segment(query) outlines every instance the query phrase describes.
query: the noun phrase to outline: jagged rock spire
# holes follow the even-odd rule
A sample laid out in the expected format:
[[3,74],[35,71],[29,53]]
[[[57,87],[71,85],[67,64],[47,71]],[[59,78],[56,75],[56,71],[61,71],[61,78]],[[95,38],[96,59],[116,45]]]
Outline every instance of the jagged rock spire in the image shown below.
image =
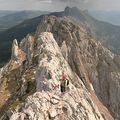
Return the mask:
[[34,43],[34,39],[33,36],[32,36],[28,34],[27,37],[22,40],[20,44],[20,48],[26,53],[26,57],[28,62],[31,63],[33,54]]
[[16,39],[13,40],[12,48],[12,52],[11,59],[17,61],[18,60],[18,56],[19,50],[18,52],[19,48],[18,43]]
[[28,62],[31,63],[33,54],[33,43],[32,36],[28,36],[28,42],[27,55]]

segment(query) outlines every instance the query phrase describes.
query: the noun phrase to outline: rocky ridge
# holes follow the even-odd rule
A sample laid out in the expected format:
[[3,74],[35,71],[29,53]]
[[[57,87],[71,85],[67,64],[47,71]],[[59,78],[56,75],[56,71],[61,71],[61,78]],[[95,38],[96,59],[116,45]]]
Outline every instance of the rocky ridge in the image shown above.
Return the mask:
[[[12,54],[10,62],[4,67],[0,71],[0,80],[1,84],[0,91],[1,102],[0,107],[0,112],[1,120],[6,120],[7,118],[11,120],[23,119],[38,120],[36,119],[45,120],[49,119],[62,120],[87,120],[110,120],[119,119],[119,111],[118,104],[114,104],[114,102],[118,102],[119,98],[115,96],[112,98],[116,89],[120,89],[117,83],[119,79],[115,79],[111,76],[118,75],[119,60],[119,56],[115,55],[105,48],[98,42],[94,40],[90,34],[85,29],[80,26],[76,25],[65,17],[64,18],[58,17],[51,16],[43,18],[43,19],[38,27],[35,35],[30,34],[20,42],[19,46],[16,40],[14,40],[12,50]],[[65,94],[61,94],[60,89],[60,77],[63,71],[65,71],[70,82],[69,88]],[[52,75],[52,79],[48,79],[48,74],[50,71]],[[114,117],[111,116],[110,111]],[[120,93],[117,91],[118,95]],[[11,87],[14,85],[15,87]]]
[[108,108],[114,117],[115,118],[119,120],[120,119],[119,112],[120,112],[119,105],[119,88],[120,90],[119,83],[119,79],[120,70],[119,63],[120,59],[119,55],[114,54],[110,51],[104,47],[103,47],[101,43],[96,41],[89,32],[81,26],[79,26],[75,24],[69,19],[65,17],[56,17],[52,16],[48,17],[44,17],[39,26],[38,29],[39,32],[46,32],[44,31],[52,32],[58,44],[61,48],[66,46],[65,50],[64,48],[63,56],[65,52],[65,54],[66,59],[74,72],[76,72],[83,82],[89,91],[91,91],[91,87],[90,89],[91,84],[92,84],[96,94],[101,102]]
[[[88,91],[78,76],[76,74],[76,79],[72,79],[75,73],[73,73],[70,67],[67,62],[62,55],[61,51],[56,42],[52,34],[45,32],[47,33],[42,33],[38,36],[37,41],[37,46],[36,51],[38,51],[35,55],[39,55],[38,60],[39,61],[36,68],[36,74],[34,79],[36,79],[36,90],[37,92],[30,96],[25,100],[25,104],[21,106],[21,105],[18,104],[15,109],[13,111],[11,106],[10,111],[7,112],[8,117],[11,117],[8,119],[12,120],[23,119],[21,120],[28,119],[34,120],[38,119],[45,120],[53,119],[53,118],[57,120],[62,119],[64,120],[69,119],[73,120],[76,119],[85,119],[92,120],[90,119],[97,120],[104,120],[105,116],[103,117],[99,111],[97,107],[93,102],[89,92]],[[60,84],[59,77],[62,73],[63,70],[65,70],[70,80],[69,90],[65,94],[61,96],[59,84]],[[26,83],[25,74],[24,74],[22,79],[23,81],[21,88],[19,92],[19,96],[24,95],[27,89]],[[45,79],[44,76],[49,71],[51,71],[52,75],[52,79]],[[12,58],[13,61],[20,64],[21,63],[16,61],[19,60],[20,55],[17,59]],[[13,49],[15,50],[12,55],[16,58],[16,54],[18,49]],[[27,40],[27,44],[29,45],[29,41],[31,37],[29,35],[25,41]],[[24,40],[23,40],[20,45],[25,45],[26,47]],[[13,48],[16,48],[14,42],[16,43],[16,39],[13,43]],[[27,62],[28,66],[30,66],[29,60],[31,61],[31,57]],[[24,53],[29,53],[27,48],[27,52],[24,49]],[[77,86],[79,87],[75,87],[75,83]],[[14,64],[16,63],[11,63]],[[55,86],[58,85],[57,87]],[[4,115],[3,118],[4,120]]]

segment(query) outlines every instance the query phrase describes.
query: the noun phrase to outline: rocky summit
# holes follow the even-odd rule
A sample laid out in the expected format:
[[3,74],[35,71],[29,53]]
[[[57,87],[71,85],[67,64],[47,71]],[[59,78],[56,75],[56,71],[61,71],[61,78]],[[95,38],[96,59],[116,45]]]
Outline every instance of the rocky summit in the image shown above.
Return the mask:
[[[10,61],[2,68],[0,70],[0,120],[119,120],[120,118],[120,96],[119,98],[120,90],[119,82],[120,74],[120,56],[114,54],[110,51],[102,46],[100,42],[96,41],[88,31],[80,25],[76,24],[67,17],[44,16],[41,21],[35,33],[29,33],[19,44],[16,39],[13,42],[12,49],[12,53]],[[62,82],[64,77],[67,81],[67,85]]]

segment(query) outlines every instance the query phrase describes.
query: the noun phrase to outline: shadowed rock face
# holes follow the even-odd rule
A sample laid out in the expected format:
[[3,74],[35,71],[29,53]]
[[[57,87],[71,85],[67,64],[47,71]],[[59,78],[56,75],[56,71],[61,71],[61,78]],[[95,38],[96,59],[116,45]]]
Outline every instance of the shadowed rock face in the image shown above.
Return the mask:
[[[90,34],[82,27],[76,25],[66,17],[63,18],[59,17],[50,16],[44,18],[38,27],[35,36],[31,35],[27,35],[27,37],[21,41],[20,45],[18,45],[19,53],[19,61],[12,59],[10,61],[7,65],[0,70],[0,81],[2,86],[0,88],[0,96],[8,94],[1,99],[3,99],[0,105],[1,114],[0,115],[3,120],[7,119],[8,116],[10,120],[22,120],[26,119],[35,120],[39,119],[42,120],[48,120],[50,119],[61,120],[110,120],[119,119],[119,101],[119,96],[118,98],[119,90],[118,78],[119,72],[119,56],[115,55],[105,48],[98,42],[94,40]],[[61,76],[63,71],[65,71],[68,80],[70,81],[69,88],[64,94],[61,94],[60,89],[60,82]],[[10,88],[10,85],[14,83],[17,87]],[[108,108],[114,117],[114,119],[109,113]],[[48,77],[49,73],[51,74],[51,77]],[[6,89],[3,88],[4,85],[6,85]],[[113,94],[117,92],[117,95]],[[118,104],[115,104],[116,101]]]

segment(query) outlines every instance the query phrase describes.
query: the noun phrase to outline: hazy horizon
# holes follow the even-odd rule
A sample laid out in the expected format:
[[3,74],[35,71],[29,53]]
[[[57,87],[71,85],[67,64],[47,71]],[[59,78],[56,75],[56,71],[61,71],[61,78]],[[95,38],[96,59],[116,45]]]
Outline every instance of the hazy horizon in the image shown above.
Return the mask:
[[0,0],[0,10],[15,10],[13,11],[18,10],[18,11],[23,10],[33,10],[50,11],[58,11],[62,10],[67,6],[71,6],[71,7],[75,6],[79,8],[80,9],[88,9],[90,11],[120,11],[120,3],[119,5],[120,1],[118,0],[103,0],[99,1],[95,0],[24,0],[26,1],[22,0]]

